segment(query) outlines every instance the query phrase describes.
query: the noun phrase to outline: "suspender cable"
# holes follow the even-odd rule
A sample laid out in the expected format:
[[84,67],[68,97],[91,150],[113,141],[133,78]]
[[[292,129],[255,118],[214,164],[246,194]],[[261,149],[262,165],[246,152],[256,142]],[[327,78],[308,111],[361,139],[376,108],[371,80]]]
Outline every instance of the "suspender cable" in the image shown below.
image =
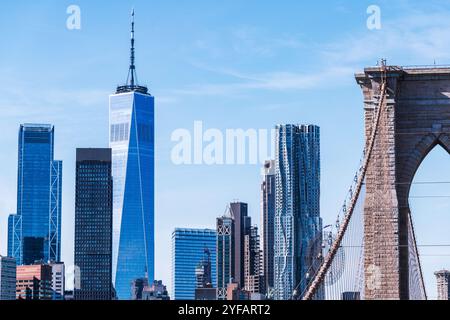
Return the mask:
[[336,238],[321,266],[315,277],[302,299],[305,300],[312,300],[320,286],[324,281],[326,275],[332,263],[334,258],[340,247],[345,233],[348,227],[354,210],[362,188],[375,142],[380,121],[382,112],[386,100],[387,80],[387,75],[386,77],[387,69],[384,60],[381,67],[381,81],[380,98],[375,118],[375,124],[372,130],[371,136],[365,157],[363,165],[355,190],[351,199],[349,207],[341,225]]

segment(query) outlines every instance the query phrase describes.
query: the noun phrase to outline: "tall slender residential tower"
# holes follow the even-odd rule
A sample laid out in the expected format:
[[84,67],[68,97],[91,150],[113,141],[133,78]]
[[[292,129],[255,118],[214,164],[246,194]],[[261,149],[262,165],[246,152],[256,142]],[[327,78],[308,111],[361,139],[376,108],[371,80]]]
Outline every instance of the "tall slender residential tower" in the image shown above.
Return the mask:
[[230,204],[230,213],[232,218],[234,222],[234,265],[233,281],[239,284],[240,288],[244,288],[245,284],[245,273],[244,269],[245,253],[245,236],[250,234],[251,222],[251,217],[248,216],[248,204],[240,202],[234,202]]
[[244,288],[246,292],[253,293],[264,293],[264,288],[263,277],[261,268],[262,260],[260,246],[260,238],[258,232],[258,228],[253,225],[250,229],[249,233],[245,235],[244,246],[244,266],[245,284]]
[[[217,296],[218,300],[223,300],[227,299],[227,287],[231,282],[237,285],[238,289],[244,289],[246,282],[246,258],[250,263],[250,254],[253,254],[254,250],[248,250],[246,255],[246,237],[251,235],[251,219],[248,215],[248,204],[240,202],[232,202],[227,207],[227,211],[225,215],[217,219]],[[251,236],[247,241],[250,246]],[[253,272],[254,269],[247,268]],[[258,240],[258,250],[259,248],[259,237]]]
[[270,294],[274,285],[274,229],[275,207],[275,160],[265,162],[264,167],[262,171],[263,181],[261,185],[261,192],[262,232],[263,265],[264,287],[266,294]]
[[74,289],[74,300],[111,300],[113,295],[112,290],[112,225],[113,221],[112,210],[113,185],[111,171],[111,149],[76,149],[76,180],[75,211],[75,244],[74,257],[75,265],[80,268],[80,287]]
[[226,300],[227,290],[227,286],[234,277],[235,269],[234,241],[235,225],[231,215],[225,215],[217,219],[216,227],[217,229],[217,279],[217,300]]
[[32,264],[36,261],[60,261],[61,233],[61,199],[62,177],[62,161],[54,161],[54,127],[50,125],[26,124],[20,126],[19,134],[18,173],[17,215],[10,215],[9,220],[9,246],[8,251],[16,260],[18,265]]
[[135,65],[134,10],[132,16],[131,39],[131,55],[127,83],[117,88],[116,93],[110,96],[110,146],[112,150],[113,196],[113,279],[118,299],[130,299],[130,283],[135,279],[148,277],[150,284],[154,279],[154,97],[148,93],[148,88],[138,85]]
[[276,188],[274,264],[274,299],[279,300],[289,300],[296,295],[301,295],[310,280],[307,276],[312,273],[310,269],[315,257],[319,255],[321,250],[322,224],[320,216],[320,131],[319,127],[311,125],[281,125],[276,127],[276,159],[275,180]]

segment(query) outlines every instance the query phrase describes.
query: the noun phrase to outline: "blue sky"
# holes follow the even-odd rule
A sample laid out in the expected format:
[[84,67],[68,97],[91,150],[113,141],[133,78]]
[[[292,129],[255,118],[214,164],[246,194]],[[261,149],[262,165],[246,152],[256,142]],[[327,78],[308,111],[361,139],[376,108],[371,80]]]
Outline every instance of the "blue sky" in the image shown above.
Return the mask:
[[[0,253],[6,254],[7,215],[16,209],[17,133],[20,122],[53,123],[56,128],[56,158],[64,160],[63,233],[63,259],[68,264],[73,263],[73,234],[75,147],[106,147],[108,143],[108,95],[126,79],[129,49],[129,13],[132,6],[136,7],[137,71],[141,83],[148,85],[156,100],[157,159],[156,176],[156,276],[170,286],[170,261],[171,233],[175,227],[214,227],[215,218],[223,213],[228,202],[237,199],[247,202],[255,223],[259,223],[259,198],[260,168],[254,165],[234,166],[174,166],[169,157],[174,144],[170,139],[171,133],[178,128],[192,129],[195,120],[201,120],[206,128],[271,129],[276,123],[313,123],[322,127],[322,216],[329,222],[334,220],[357,168],[363,145],[363,109],[361,93],[352,75],[385,56],[390,64],[407,65],[450,64],[450,1],[329,1],[325,2],[236,0],[224,1],[93,1],[22,1],[3,3],[0,15],[0,117],[2,151],[0,158]],[[411,200],[420,243],[446,243],[450,220],[443,215],[450,210],[448,198],[428,200]],[[437,148],[423,164],[416,179],[450,181],[449,156]],[[433,270],[444,267],[450,268],[450,257],[427,256],[424,262],[430,296],[435,296]],[[373,3],[381,7],[382,30],[370,30],[366,28],[367,7]],[[68,30],[66,9],[72,3],[81,7],[81,30]],[[439,190],[413,189],[418,194],[450,194],[442,185]]]

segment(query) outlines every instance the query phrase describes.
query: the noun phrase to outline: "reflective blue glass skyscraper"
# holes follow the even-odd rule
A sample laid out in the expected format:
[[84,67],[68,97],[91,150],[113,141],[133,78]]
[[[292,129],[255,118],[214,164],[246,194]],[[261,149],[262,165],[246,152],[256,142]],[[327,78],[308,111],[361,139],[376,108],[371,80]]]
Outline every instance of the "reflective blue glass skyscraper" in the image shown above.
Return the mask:
[[131,284],[134,279],[147,277],[151,284],[154,279],[154,97],[149,94],[147,88],[136,84],[136,74],[134,62],[134,11],[133,13],[131,48],[131,62],[126,85],[118,87],[115,94],[110,96],[110,146],[112,150],[113,198],[113,282],[119,299],[131,299]]
[[38,260],[60,262],[61,230],[61,199],[62,177],[62,161],[54,161],[54,127],[50,125],[25,124],[20,126],[19,134],[17,214],[9,216],[9,244],[8,253],[14,257],[19,265],[24,264],[31,264]]
[[211,285],[215,286],[216,282],[216,231],[207,229],[176,229],[172,235],[172,292],[171,297],[176,300],[195,300],[196,278],[196,267],[205,259],[205,255],[209,255],[209,260],[211,263]]
[[290,300],[296,295],[295,291],[301,295],[310,280],[308,276],[314,273],[313,269],[319,265],[315,260],[320,255],[322,248],[322,221],[320,217],[320,131],[319,127],[311,125],[279,125],[276,129],[275,193],[275,218],[274,241],[274,299],[279,300]]

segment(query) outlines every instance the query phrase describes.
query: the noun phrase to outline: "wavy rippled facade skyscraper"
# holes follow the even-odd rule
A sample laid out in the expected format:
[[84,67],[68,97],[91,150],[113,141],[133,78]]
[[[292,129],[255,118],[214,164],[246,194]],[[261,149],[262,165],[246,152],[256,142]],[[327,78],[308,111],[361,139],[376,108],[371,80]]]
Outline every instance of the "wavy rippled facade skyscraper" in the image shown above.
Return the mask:
[[311,274],[312,259],[320,254],[322,237],[322,221],[320,217],[320,131],[319,127],[312,125],[280,125],[276,127],[275,201],[274,260],[274,299],[279,300],[290,300],[297,294],[301,295],[308,283],[308,274]]
[[148,93],[148,89],[137,84],[136,71],[134,61],[134,11],[133,13],[131,48],[131,61],[126,85],[118,87],[115,94],[110,96],[110,146],[112,150],[113,194],[113,280],[118,299],[131,299],[131,282],[136,279],[147,277],[151,284],[154,279],[154,97]]

